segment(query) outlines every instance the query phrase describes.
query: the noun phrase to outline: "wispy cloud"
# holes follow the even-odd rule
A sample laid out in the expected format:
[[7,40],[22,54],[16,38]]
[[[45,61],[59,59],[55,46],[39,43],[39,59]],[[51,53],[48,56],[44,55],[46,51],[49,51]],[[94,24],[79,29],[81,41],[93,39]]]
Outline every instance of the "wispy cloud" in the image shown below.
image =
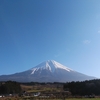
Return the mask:
[[89,40],[84,40],[83,43],[86,44],[90,44],[91,41]]
[[65,54],[68,53],[70,52],[70,49],[66,48],[68,49],[64,48],[64,50],[59,52],[53,56],[56,58],[63,56],[67,55]]
[[100,30],[97,32],[100,33]]
[[53,56],[56,57],[56,58],[60,56],[60,54],[57,54]]

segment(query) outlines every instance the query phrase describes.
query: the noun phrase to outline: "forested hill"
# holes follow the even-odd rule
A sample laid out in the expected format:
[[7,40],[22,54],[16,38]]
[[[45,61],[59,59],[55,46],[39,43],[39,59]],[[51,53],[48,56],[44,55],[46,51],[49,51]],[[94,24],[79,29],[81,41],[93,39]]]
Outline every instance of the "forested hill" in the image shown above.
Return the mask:
[[63,89],[67,91],[69,91],[73,94],[71,95],[100,95],[100,79],[96,80],[85,81],[79,82],[71,82],[64,84]]
[[20,93],[21,92],[21,88],[19,83],[12,81],[8,81],[6,82],[0,82],[0,94],[7,94]]

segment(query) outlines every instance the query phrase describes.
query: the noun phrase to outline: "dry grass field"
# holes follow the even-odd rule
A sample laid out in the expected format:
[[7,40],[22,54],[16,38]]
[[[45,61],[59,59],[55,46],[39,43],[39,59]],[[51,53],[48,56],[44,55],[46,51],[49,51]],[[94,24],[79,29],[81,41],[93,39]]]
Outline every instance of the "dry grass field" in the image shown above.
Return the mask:
[[54,85],[48,84],[44,85],[37,85],[31,86],[25,85],[21,85],[22,91],[33,92],[40,92],[44,91],[53,92],[51,91],[55,92],[53,91],[58,92],[59,92],[63,90],[63,85],[56,85],[52,84]]
[[40,99],[36,98],[31,98],[29,97],[25,98],[13,97],[6,98],[8,97],[4,98],[0,98],[0,100],[100,100],[100,98],[71,98],[67,99],[69,98],[63,99],[48,99],[50,98],[46,99],[48,98],[43,99],[42,97],[42,99],[38,98]]

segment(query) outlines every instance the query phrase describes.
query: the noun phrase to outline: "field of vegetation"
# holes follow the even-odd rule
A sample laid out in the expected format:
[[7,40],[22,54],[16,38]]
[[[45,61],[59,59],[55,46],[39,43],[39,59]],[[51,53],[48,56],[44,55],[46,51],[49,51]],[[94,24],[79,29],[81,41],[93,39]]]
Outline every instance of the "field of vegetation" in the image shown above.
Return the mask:
[[18,83],[13,81],[1,82],[0,85],[0,100],[100,100],[100,80],[89,80],[91,81],[76,82],[60,83],[54,82],[56,83],[39,83],[35,82],[27,83]]
[[50,99],[44,98],[40,99],[39,97],[39,99],[30,97],[24,98],[20,97],[22,98],[16,97],[11,97],[13,98],[9,97],[10,98],[5,97],[7,98],[0,98],[0,100],[100,100],[100,98],[91,98],[93,99],[89,98],[72,98],[60,99]]
[[63,84],[61,84],[57,83],[53,84],[49,83],[51,84],[47,83],[36,83],[33,85],[30,84],[26,85],[28,84],[21,85],[22,91],[33,92],[45,92],[43,91],[50,92],[58,92],[63,91]]

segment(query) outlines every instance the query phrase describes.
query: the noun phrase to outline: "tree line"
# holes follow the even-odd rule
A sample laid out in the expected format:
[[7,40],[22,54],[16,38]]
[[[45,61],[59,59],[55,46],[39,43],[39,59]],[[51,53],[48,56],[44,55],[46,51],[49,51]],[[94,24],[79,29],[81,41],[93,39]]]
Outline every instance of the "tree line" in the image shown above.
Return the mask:
[[0,94],[16,94],[17,92],[17,94],[22,92],[21,86],[20,85],[22,84],[27,85],[31,85],[31,86],[39,84],[43,85],[47,84],[51,84],[58,85],[58,84],[63,85],[63,87],[64,91],[68,91],[73,95],[81,95],[79,96],[88,95],[100,95],[100,79],[96,79],[98,80],[83,81],[79,82],[79,81],[76,82],[72,81],[74,82],[61,83],[57,82],[53,83],[41,83],[35,82],[23,83],[19,83],[14,81],[0,82]]
[[6,82],[0,82],[0,94],[13,94],[20,93],[21,92],[21,88],[19,83],[14,81],[8,81]]
[[100,95],[100,80],[99,79],[97,80],[84,81],[80,82],[79,81],[75,82],[69,82],[63,85],[63,89],[66,91],[70,91],[72,95],[81,95],[79,96],[88,95]]

